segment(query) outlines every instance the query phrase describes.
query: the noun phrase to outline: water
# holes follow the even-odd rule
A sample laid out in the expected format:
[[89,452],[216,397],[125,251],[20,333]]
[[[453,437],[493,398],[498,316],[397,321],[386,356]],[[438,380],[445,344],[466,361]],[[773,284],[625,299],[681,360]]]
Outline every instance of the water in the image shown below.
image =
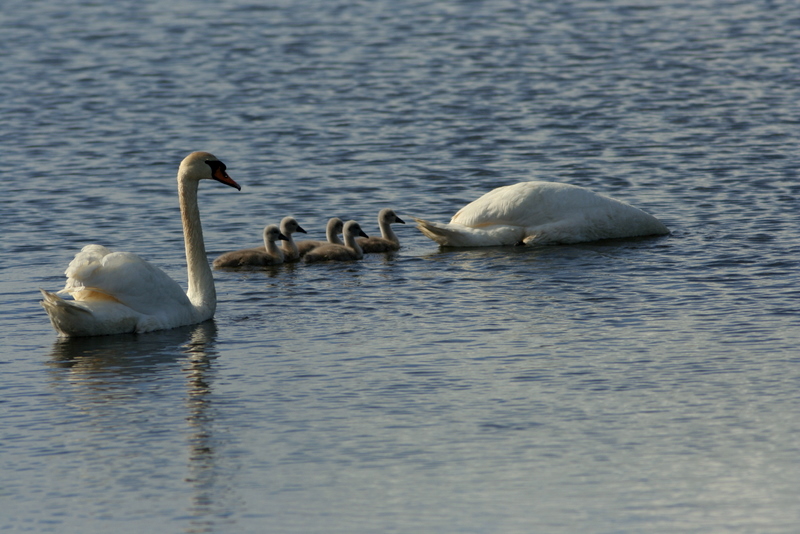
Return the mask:
[[[794,532],[799,521],[800,355],[798,160],[800,21],[794,2],[742,0],[629,4],[620,1],[276,2],[8,2],[2,11],[0,101],[3,160],[1,257],[0,528],[10,532],[594,532]],[[322,238],[327,217],[357,218],[373,234],[377,211],[390,205],[408,222],[414,216],[445,221],[464,204],[497,185],[538,178],[581,185],[646,209],[670,226],[670,236],[534,249],[440,250],[410,225],[397,227],[404,248],[346,265],[283,266],[265,271],[215,274],[220,301],[214,322],[156,334],[59,341],[39,305],[37,288],[59,289],[70,257],[87,242],[140,253],[182,282],[186,280],[174,178],[179,160],[199,148],[219,155],[243,191],[203,183],[201,205],[208,255],[257,244],[264,225],[292,213],[314,238]]]

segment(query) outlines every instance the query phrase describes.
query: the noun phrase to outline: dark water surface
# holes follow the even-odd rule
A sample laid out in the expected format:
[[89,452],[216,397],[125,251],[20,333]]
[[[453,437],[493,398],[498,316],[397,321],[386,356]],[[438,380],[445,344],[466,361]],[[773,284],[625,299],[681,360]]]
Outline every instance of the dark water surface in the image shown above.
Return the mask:
[[[798,262],[800,255],[800,11],[792,1],[624,2],[620,1],[352,2],[23,1],[8,0],[0,13],[0,101],[3,168],[0,247],[0,470],[0,530],[11,532],[228,532],[345,533],[401,532],[790,533],[800,524],[800,318]],[[59,341],[38,303],[38,288],[60,289],[66,264],[89,242],[139,253],[185,283],[185,264],[175,186],[177,164],[189,151],[203,149],[220,156],[243,191],[202,184],[201,205],[208,255],[258,244],[261,228],[291,213],[318,240],[329,217],[356,218],[373,234],[377,211],[390,205],[408,222],[414,216],[446,221],[458,208],[493,187],[531,178],[572,183],[624,200],[659,217],[673,230],[670,236],[555,247],[441,250],[410,225],[397,227],[403,249],[349,264],[283,266],[265,271],[215,273],[219,302],[215,321],[166,333]]]

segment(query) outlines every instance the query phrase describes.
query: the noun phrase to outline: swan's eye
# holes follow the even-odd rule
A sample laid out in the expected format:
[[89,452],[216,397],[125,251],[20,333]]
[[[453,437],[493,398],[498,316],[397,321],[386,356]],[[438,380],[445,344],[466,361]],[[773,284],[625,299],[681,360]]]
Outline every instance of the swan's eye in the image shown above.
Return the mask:
[[208,160],[206,161],[205,161],[210,167],[212,171],[212,174],[218,170],[225,171],[226,171],[226,166],[223,162],[216,160]]

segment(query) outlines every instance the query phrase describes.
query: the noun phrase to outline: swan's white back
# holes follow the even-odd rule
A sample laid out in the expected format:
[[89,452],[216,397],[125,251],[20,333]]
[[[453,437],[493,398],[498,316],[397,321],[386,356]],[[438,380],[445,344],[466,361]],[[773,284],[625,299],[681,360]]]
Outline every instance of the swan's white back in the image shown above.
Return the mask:
[[603,239],[666,234],[670,231],[654,217],[635,207],[577,186],[548,182],[524,182],[492,190],[464,207],[453,216],[449,224],[435,223],[420,219],[415,219],[424,234],[443,246],[488,246],[524,243],[529,245],[588,242]]
[[44,298],[42,304],[56,330],[64,336],[84,336],[149,331],[172,328],[200,322],[214,316],[216,298],[211,271],[206,258],[197,204],[197,187],[200,179],[214,179],[232,187],[241,188],[226,173],[225,165],[212,155],[205,152],[195,152],[186,157],[182,162],[178,172],[179,196],[184,227],[189,289],[188,294],[163,271],[134,254],[123,252],[113,252],[100,245],[87,245],[71,261],[66,271],[67,283],[59,293],[72,295],[74,300],[66,300],[53,293],[42,290]]

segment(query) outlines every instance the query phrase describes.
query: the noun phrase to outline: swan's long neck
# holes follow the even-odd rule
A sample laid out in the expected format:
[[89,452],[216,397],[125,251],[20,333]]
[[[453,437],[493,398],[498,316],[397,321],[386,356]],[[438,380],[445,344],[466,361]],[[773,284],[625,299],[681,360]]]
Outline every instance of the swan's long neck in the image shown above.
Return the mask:
[[188,277],[188,285],[187,296],[202,317],[200,321],[213,316],[216,305],[216,295],[212,272],[207,259],[204,243],[197,198],[199,180],[185,179],[178,175],[178,186],[180,206],[183,227]]
[[390,223],[387,220],[381,219],[379,221],[379,226],[381,231],[382,237],[395,243],[399,243],[399,239],[393,230]]

